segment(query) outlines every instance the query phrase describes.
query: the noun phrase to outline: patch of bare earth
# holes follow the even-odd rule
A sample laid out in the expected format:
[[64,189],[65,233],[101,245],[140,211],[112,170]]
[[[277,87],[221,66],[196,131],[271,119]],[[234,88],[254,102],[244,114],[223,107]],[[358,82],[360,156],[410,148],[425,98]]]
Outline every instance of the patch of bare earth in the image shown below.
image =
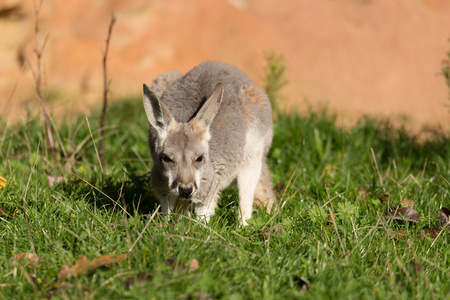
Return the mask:
[[[112,1],[102,0],[56,1],[44,0],[41,16],[41,40],[48,36],[44,54],[44,87],[52,101],[50,107],[54,115],[60,116],[75,112],[88,112],[93,106],[101,103],[102,87],[101,58],[111,12],[115,11],[117,19],[110,45],[108,66],[113,98],[141,94],[142,82],[149,82],[159,73],[174,69],[185,72],[202,61],[213,59],[227,62],[242,69],[259,84],[263,84],[264,50],[272,50],[285,55],[287,66],[289,84],[284,88],[285,108],[303,110],[309,105],[316,107],[327,107],[339,113],[341,122],[351,122],[363,115],[387,116],[416,129],[427,124],[449,129],[448,113],[448,91],[443,77],[439,75],[441,63],[450,47],[450,2],[445,0],[397,1],[346,0],[330,1],[286,0],[211,0],[205,1],[160,0]],[[33,1],[21,0],[7,0],[0,3],[0,118],[7,120],[20,120],[26,110],[36,110],[39,106],[34,94],[32,69],[35,65],[33,24],[34,20]]]

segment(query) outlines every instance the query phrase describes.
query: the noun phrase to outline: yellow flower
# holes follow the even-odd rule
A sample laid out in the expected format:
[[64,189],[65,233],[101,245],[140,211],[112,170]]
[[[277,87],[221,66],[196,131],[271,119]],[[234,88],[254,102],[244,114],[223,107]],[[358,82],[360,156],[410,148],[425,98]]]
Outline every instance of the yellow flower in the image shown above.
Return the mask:
[[7,181],[4,177],[0,176],[0,189],[1,189],[6,186],[7,182]]

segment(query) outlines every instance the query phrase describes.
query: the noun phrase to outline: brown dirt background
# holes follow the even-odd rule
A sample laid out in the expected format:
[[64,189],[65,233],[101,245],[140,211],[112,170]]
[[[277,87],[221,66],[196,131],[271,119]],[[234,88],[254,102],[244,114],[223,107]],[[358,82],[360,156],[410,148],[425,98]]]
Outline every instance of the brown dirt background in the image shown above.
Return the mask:
[[[415,129],[428,125],[450,129],[448,89],[440,72],[442,61],[450,47],[450,0],[319,0],[197,0],[193,1],[173,0],[95,0],[74,0],[68,1],[44,0],[40,16],[41,42],[46,39],[43,64],[44,88],[51,100],[50,109],[55,116],[67,116],[77,112],[88,113],[94,105],[100,105],[102,96],[102,53],[112,10],[117,14],[117,21],[113,31],[108,62],[111,96],[116,99],[140,95],[143,82],[149,82],[159,73],[174,69],[184,72],[205,60],[220,60],[236,66],[244,71],[259,84],[264,84],[264,51],[268,50],[283,54],[286,60],[288,85],[281,91],[285,99],[284,108],[289,111],[306,109],[308,105],[316,108],[327,107],[338,113],[341,123],[351,123],[363,115],[386,117],[402,122]],[[39,104],[35,97],[33,78],[36,61],[34,54],[34,2],[29,0],[2,0],[0,5],[0,118],[7,121],[26,120],[27,111],[38,111]]]

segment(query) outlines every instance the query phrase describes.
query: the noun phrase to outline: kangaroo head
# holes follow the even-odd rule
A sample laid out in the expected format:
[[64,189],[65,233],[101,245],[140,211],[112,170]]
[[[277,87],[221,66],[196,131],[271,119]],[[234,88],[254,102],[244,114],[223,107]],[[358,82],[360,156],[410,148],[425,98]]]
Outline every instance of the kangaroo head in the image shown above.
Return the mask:
[[154,162],[154,168],[156,172],[151,173],[162,177],[168,186],[157,188],[167,190],[169,194],[181,199],[192,199],[199,188],[202,177],[203,171],[208,166],[209,160],[209,146],[208,142],[210,138],[209,129],[210,125],[218,111],[222,100],[223,92],[223,85],[220,83],[216,85],[212,94],[203,105],[195,116],[188,123],[178,123],[174,118],[171,112],[149,88],[144,84],[143,102],[147,117],[150,123],[150,135],[149,142]]

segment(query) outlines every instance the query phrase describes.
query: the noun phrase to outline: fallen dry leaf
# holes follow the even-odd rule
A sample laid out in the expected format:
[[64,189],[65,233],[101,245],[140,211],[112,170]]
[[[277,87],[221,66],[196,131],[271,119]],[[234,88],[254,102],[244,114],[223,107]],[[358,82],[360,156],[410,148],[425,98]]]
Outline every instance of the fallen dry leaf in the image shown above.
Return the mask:
[[308,283],[299,276],[297,274],[293,279],[295,284],[298,286],[299,286],[301,291],[307,291],[308,289]]
[[[194,296],[194,299],[208,300],[212,300],[213,299],[207,292],[201,291],[197,291],[193,293],[192,296]],[[191,299],[191,298],[192,297],[188,298]]]
[[180,262],[173,258],[168,258],[170,259],[166,259],[162,261],[164,264],[174,269],[179,269],[183,266],[182,265]]
[[78,276],[78,275],[86,273],[89,269],[89,262],[86,256],[82,255],[76,262],[72,268],[68,267],[65,263],[61,268],[58,274],[58,278],[61,280],[65,279],[72,276]]
[[101,266],[110,265],[108,264],[116,263],[123,260],[127,257],[127,254],[122,254],[116,257],[114,257],[108,254],[95,259],[89,262],[86,256],[82,255],[76,262],[72,268],[69,268],[65,263],[61,268],[58,274],[58,279],[62,280],[72,276],[76,276],[87,273],[90,270],[92,270]]
[[409,264],[410,269],[412,270],[415,275],[417,275],[423,270],[423,266],[421,264],[414,261],[411,261]]
[[277,183],[275,187],[276,187],[276,190],[280,191],[284,190],[285,185],[283,181],[281,181]]
[[344,252],[343,256],[339,257],[342,259],[347,258],[345,257],[350,258],[352,257],[352,254],[350,250],[348,249],[347,248]]
[[402,222],[408,221],[412,223],[418,224],[420,219],[418,212],[411,208],[407,207],[403,207],[398,209],[394,212],[393,216],[388,216],[390,215],[385,216],[386,221],[391,219],[391,218],[401,223]]
[[389,195],[385,194],[386,195],[382,195],[378,196],[378,198],[382,204],[383,203],[385,202],[389,199]]
[[49,290],[45,292],[44,291],[44,296],[48,299],[49,299],[59,294],[59,293],[58,289],[51,289]]
[[84,255],[82,255],[76,262],[74,266],[72,268],[73,274],[71,275],[77,275],[86,273],[89,269],[89,262],[86,256]]
[[58,184],[62,184],[66,183],[66,179],[64,177],[60,176],[53,176],[51,175],[47,177],[48,186],[51,187],[52,187]]
[[393,239],[397,241],[403,239],[404,235],[405,235],[405,231],[401,230],[392,230],[388,232],[389,236]]
[[186,264],[186,265],[188,268],[190,272],[197,271],[195,270],[199,269],[200,265],[197,259],[193,258],[194,259],[190,259]]
[[194,258],[189,260],[184,264],[177,260],[172,258],[170,258],[162,261],[165,265],[175,270],[188,270],[189,272],[196,271],[200,266],[199,262]]
[[130,290],[130,289],[134,282],[134,278],[132,277],[128,277],[126,278],[125,278],[124,282],[126,290]]
[[268,241],[269,238],[274,235],[283,233],[284,230],[282,225],[281,224],[277,224],[272,227],[268,227],[264,229],[265,230],[259,233],[259,234],[265,242]]
[[444,226],[448,223],[450,222],[450,209],[446,208],[447,207],[442,207],[440,211],[440,222],[442,226]]
[[365,190],[361,190],[359,198],[360,200],[364,200],[367,199],[367,192]]
[[11,266],[15,266],[16,262],[18,262],[22,260],[29,266],[36,266],[39,264],[40,258],[37,254],[31,253],[23,253],[23,252],[13,256],[9,259]]
[[327,225],[333,224],[333,220],[337,219],[336,218],[336,214],[332,214],[327,220]]
[[[137,277],[138,282],[140,285],[144,284],[153,280],[153,274],[151,273],[147,273],[141,272],[137,274]],[[137,278],[132,277],[127,277],[124,282],[127,290],[130,290],[133,285],[135,284],[135,279]]]
[[127,254],[124,253],[116,257],[114,257],[111,255],[110,254],[101,256],[101,257],[94,259],[89,263],[89,269],[93,269],[102,266],[104,266],[119,262],[127,258]]
[[436,238],[439,234],[441,230],[441,229],[436,227],[432,227],[430,228],[426,228],[424,229],[420,232],[418,234],[419,239],[423,239],[425,235],[431,238]]
[[63,264],[58,274],[58,279],[62,280],[70,276],[72,276],[72,270],[65,264]]
[[4,208],[0,207],[0,211],[1,215],[6,216],[4,217],[9,217],[9,216],[6,212]]
[[406,198],[405,197],[402,201],[403,208],[404,207],[414,208],[415,206],[416,205],[414,201]]
[[18,211],[16,207],[11,214],[11,215],[8,214],[4,208],[0,207],[0,214],[4,216],[9,218],[13,218],[17,212]]
[[49,299],[55,296],[59,295],[60,292],[67,289],[72,286],[70,283],[64,281],[62,282],[58,282],[52,285],[52,287],[44,293],[44,296],[48,299]]

